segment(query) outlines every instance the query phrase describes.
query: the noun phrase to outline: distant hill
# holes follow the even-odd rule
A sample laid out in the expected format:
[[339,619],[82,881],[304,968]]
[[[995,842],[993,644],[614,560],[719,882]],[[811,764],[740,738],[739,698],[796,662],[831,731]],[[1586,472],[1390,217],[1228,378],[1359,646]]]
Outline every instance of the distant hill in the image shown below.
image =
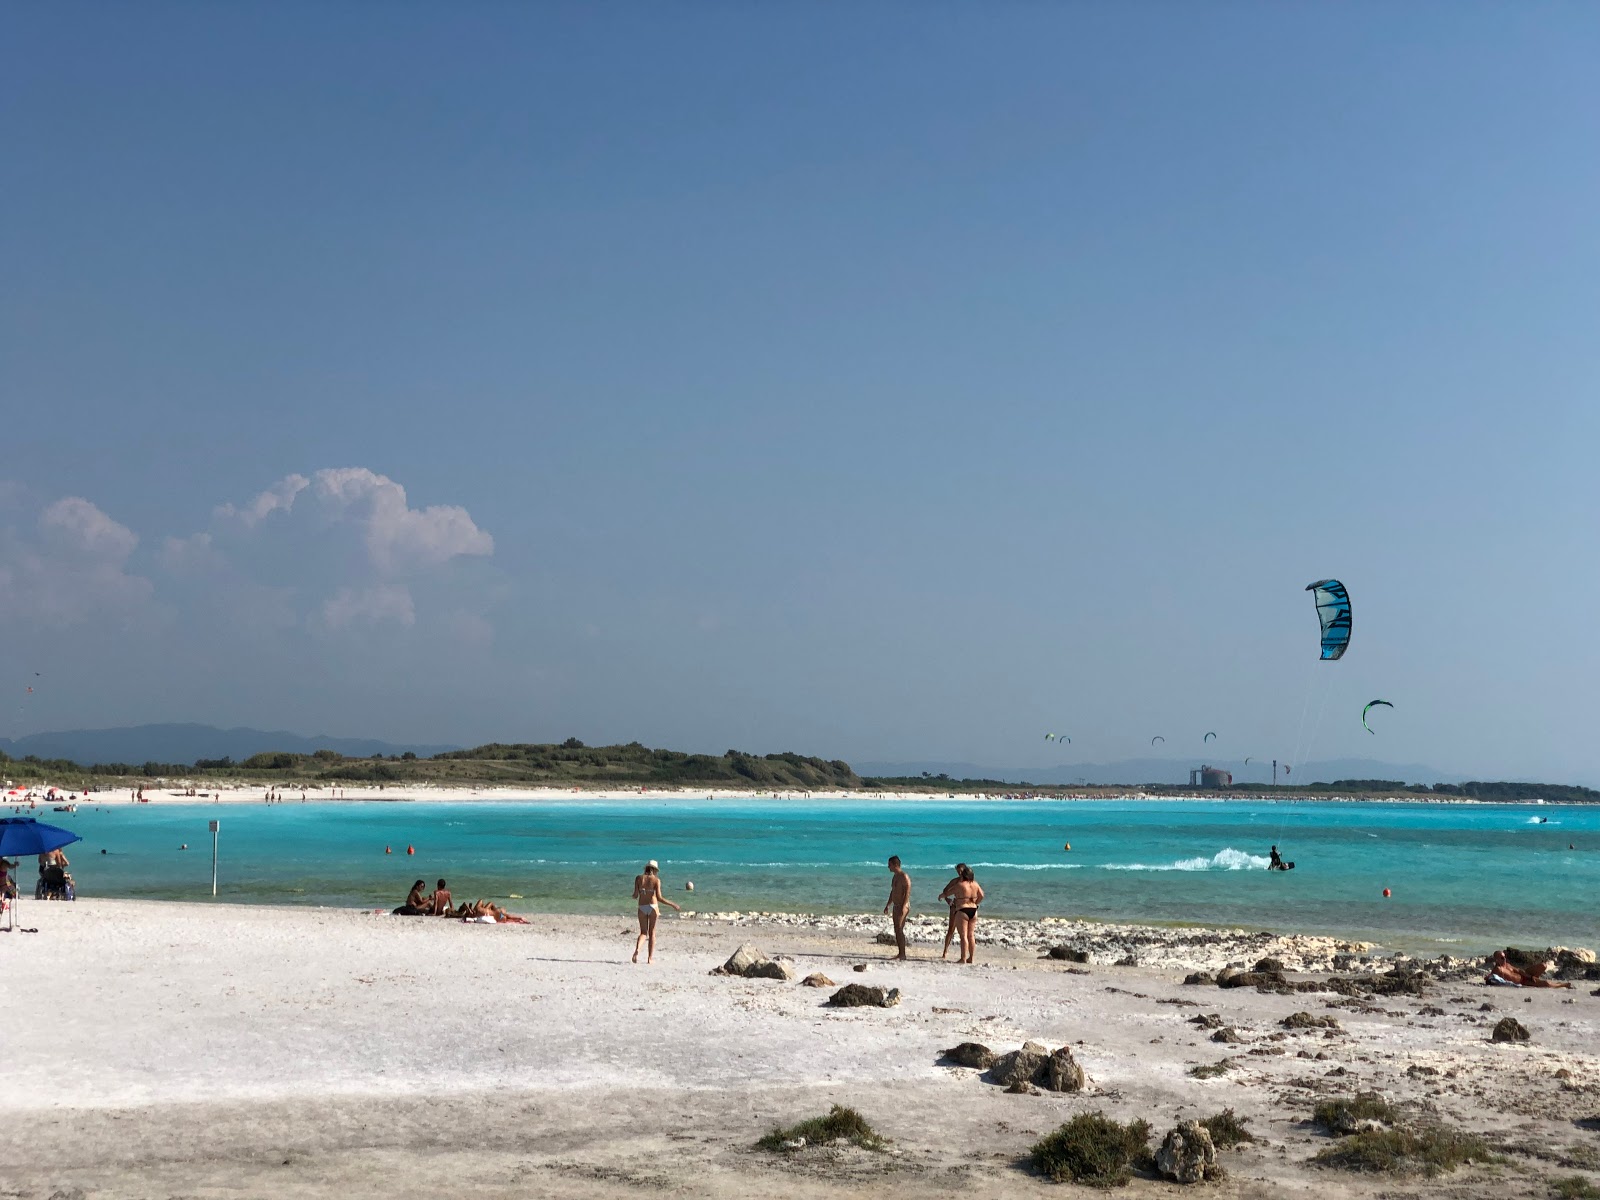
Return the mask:
[[[1104,763],[1074,763],[1026,767],[996,767],[964,762],[859,762],[854,765],[859,776],[890,778],[945,774],[954,779],[982,779],[1050,786],[1159,784],[1179,786],[1188,784],[1190,770],[1205,764],[1231,772],[1238,783],[1272,783],[1270,760],[1243,761],[1201,756],[1190,760],[1143,758]],[[1280,769],[1277,783],[1298,785],[1348,779],[1378,779],[1420,784],[1465,782],[1466,777],[1421,764],[1396,764],[1364,759],[1338,759],[1295,764],[1287,777]]]
[[270,750],[307,755],[324,748],[350,758],[369,758],[375,755],[394,756],[408,751],[422,757],[459,749],[453,745],[395,744],[373,739],[308,736],[282,731],[266,731],[244,727],[225,729],[194,723],[183,723],[32,734],[15,740],[0,738],[0,751],[17,760],[29,755],[44,759],[67,759],[81,764],[162,762],[191,764],[202,759],[230,758],[239,761]]

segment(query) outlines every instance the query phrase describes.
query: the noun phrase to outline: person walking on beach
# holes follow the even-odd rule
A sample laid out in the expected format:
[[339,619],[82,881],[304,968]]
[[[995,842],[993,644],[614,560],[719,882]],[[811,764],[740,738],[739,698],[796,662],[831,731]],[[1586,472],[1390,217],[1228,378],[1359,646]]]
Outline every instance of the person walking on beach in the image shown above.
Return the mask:
[[635,878],[633,895],[638,907],[639,932],[631,961],[636,964],[640,945],[647,942],[647,965],[652,964],[655,942],[655,933],[659,915],[659,904],[663,903],[681,912],[680,906],[664,897],[657,862],[651,859],[646,865],[642,874]]
[[884,914],[892,914],[893,926],[897,949],[896,959],[902,961],[908,959],[905,927],[909,912],[911,896],[911,878],[903,869],[899,856],[893,856],[888,859],[887,865],[892,877],[889,899],[884,908]]
[[978,907],[984,899],[984,893],[971,868],[962,865],[960,879],[954,886],[951,903],[953,915],[957,921],[961,942],[962,957],[959,961],[970,965],[974,961],[975,937],[975,924]]
[[947,926],[941,958],[947,959],[949,946],[959,931],[959,927],[955,902],[955,888],[961,883],[968,868],[965,863],[959,863],[954,867],[956,874],[946,885],[939,895],[938,899],[947,903],[949,910]]

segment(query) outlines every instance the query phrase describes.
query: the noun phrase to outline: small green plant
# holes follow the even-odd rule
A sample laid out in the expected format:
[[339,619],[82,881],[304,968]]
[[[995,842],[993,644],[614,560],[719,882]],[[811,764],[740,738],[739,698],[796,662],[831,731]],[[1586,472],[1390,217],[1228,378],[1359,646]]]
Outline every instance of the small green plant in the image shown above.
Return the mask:
[[828,1114],[801,1122],[787,1129],[775,1129],[756,1143],[759,1148],[774,1151],[784,1150],[784,1143],[803,1138],[808,1145],[825,1145],[842,1138],[866,1150],[881,1150],[886,1142],[855,1109],[833,1104]]
[[1106,1188],[1125,1185],[1131,1177],[1131,1169],[1148,1161],[1149,1124],[1140,1118],[1123,1125],[1098,1111],[1090,1114],[1080,1114],[1034,1145],[1030,1154],[1034,1168],[1054,1182],[1071,1182]]
[[1219,1149],[1231,1148],[1244,1143],[1251,1143],[1256,1140],[1246,1127],[1246,1123],[1235,1115],[1233,1109],[1229,1108],[1217,1114],[1200,1120],[1199,1124],[1207,1129],[1215,1146]]
[[1188,1074],[1193,1077],[1203,1079],[1215,1078],[1224,1075],[1230,1068],[1229,1060],[1225,1059],[1215,1063],[1205,1064],[1199,1064],[1190,1068]]
[[1600,1188],[1583,1177],[1575,1175],[1565,1179],[1551,1181],[1551,1196],[1558,1200],[1600,1200]]
[[1349,1098],[1335,1098],[1318,1104],[1313,1112],[1312,1123],[1330,1133],[1340,1135],[1357,1132],[1362,1122],[1374,1120],[1393,1125],[1400,1119],[1399,1111],[1376,1093],[1364,1092]]
[[1431,1128],[1418,1131],[1397,1128],[1380,1130],[1366,1130],[1343,1139],[1312,1157],[1312,1163],[1345,1170],[1370,1173],[1435,1175],[1453,1170],[1469,1162],[1487,1163],[1501,1161],[1477,1135],[1441,1128]]

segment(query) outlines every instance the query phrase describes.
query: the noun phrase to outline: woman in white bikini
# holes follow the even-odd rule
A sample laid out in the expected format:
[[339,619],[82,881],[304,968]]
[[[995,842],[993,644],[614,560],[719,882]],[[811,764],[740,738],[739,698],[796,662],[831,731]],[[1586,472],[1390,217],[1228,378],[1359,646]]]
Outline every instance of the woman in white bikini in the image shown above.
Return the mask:
[[680,906],[664,897],[657,862],[651,859],[646,865],[642,874],[635,878],[633,895],[638,907],[637,911],[640,930],[631,961],[636,963],[641,942],[647,944],[647,966],[653,962],[656,927],[659,915],[659,904],[663,903],[681,912]]

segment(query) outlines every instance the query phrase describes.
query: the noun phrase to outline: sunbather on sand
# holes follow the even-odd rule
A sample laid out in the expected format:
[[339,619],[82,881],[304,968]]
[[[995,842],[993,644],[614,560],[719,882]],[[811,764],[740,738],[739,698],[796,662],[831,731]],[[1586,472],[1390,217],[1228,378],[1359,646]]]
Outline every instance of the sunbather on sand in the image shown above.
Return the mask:
[[1571,983],[1551,981],[1542,978],[1549,964],[1542,963],[1526,968],[1519,968],[1511,964],[1504,950],[1496,950],[1492,957],[1491,969],[1484,982],[1491,984],[1508,984],[1531,988],[1573,988]]

